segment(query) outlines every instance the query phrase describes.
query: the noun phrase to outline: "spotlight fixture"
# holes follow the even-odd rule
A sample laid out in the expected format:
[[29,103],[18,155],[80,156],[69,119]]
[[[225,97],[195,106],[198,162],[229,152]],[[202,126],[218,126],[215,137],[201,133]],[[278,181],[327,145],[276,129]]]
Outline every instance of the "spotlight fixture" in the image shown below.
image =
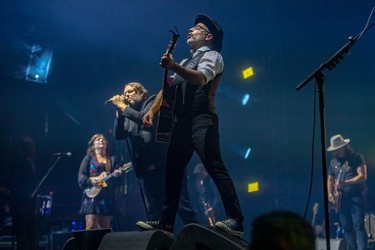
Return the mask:
[[26,71],[25,78],[28,82],[29,81],[40,83],[47,83],[47,79],[52,59],[52,50],[48,47],[43,47],[40,45],[35,44],[31,46],[29,54],[29,62]]

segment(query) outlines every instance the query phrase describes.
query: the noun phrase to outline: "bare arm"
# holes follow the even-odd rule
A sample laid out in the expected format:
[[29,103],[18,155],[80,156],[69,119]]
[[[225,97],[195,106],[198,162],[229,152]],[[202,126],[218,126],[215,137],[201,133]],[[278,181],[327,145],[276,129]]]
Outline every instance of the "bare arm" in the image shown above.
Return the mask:
[[364,164],[362,165],[357,167],[357,173],[358,175],[350,179],[345,180],[343,184],[341,185],[351,185],[361,183],[366,181],[366,170],[367,168],[366,164]]
[[333,195],[334,189],[335,179],[334,177],[329,175],[327,181],[328,198],[329,202],[330,201],[333,199]]
[[163,97],[163,92],[164,91],[160,90],[155,98],[155,100],[153,104],[150,109],[153,114],[154,112],[154,114],[158,112],[159,112]]
[[168,56],[164,54],[161,59],[160,64],[163,68],[174,71],[177,74],[189,82],[195,85],[202,85],[206,84],[207,81],[205,75],[201,72],[200,71],[187,68],[183,67],[180,65],[175,63],[175,62],[171,54]]
[[79,169],[78,176],[78,184],[82,190],[88,187],[92,187],[92,183],[90,179],[89,178],[89,167],[91,157],[87,155],[82,159]]
[[153,121],[154,115],[158,112],[159,112],[163,97],[163,92],[161,89],[157,95],[154,102],[147,113],[143,116],[142,120],[145,125],[147,126],[151,126],[153,125]]

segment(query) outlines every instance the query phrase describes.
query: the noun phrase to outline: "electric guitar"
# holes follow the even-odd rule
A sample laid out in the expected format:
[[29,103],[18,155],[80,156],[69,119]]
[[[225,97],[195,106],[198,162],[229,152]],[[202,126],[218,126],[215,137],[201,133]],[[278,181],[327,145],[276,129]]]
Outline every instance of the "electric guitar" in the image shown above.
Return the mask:
[[[89,198],[93,198],[97,196],[100,193],[101,189],[106,187],[109,185],[105,182],[107,181],[111,178],[115,176],[114,173],[112,173],[108,175],[107,174],[106,172],[102,172],[99,176],[94,177],[90,177],[91,180],[94,179],[98,180],[100,183],[101,184],[97,186],[93,186],[85,189],[84,192]],[[122,172],[126,172],[130,171],[133,167],[132,162],[129,162],[125,164],[121,167],[117,169],[121,171]]]
[[320,225],[319,223],[317,226],[316,221],[316,217],[318,213],[319,207],[319,203],[315,203],[313,207],[313,215],[311,225],[314,229],[316,237],[325,237],[325,230],[324,225],[325,221],[323,219],[323,223]]
[[341,192],[337,187],[338,182],[336,179],[335,188],[333,194],[333,198],[331,202],[332,208],[336,211],[334,212],[338,213],[340,212],[341,204]]
[[205,202],[203,198],[201,200],[204,207],[204,213],[206,216],[210,225],[210,226],[214,226],[215,222],[215,216],[213,207],[210,207],[207,202]]
[[341,209],[341,199],[342,195],[341,191],[338,187],[339,183],[341,183],[344,179],[344,175],[349,168],[347,160],[341,167],[337,179],[336,177],[333,194],[333,199],[331,202],[331,204],[336,213],[339,213]]
[[[163,92],[163,96],[162,101],[158,115],[158,119],[156,133],[156,141],[160,142],[169,143],[171,130],[173,125],[173,118],[174,116],[173,111],[175,103],[176,93],[176,86],[170,86],[168,79],[168,71],[166,68],[164,71],[163,87],[162,88]],[[172,33],[172,37],[169,43],[166,53],[168,55],[172,53],[176,45],[178,39],[180,35],[176,27],[175,26],[175,31],[171,30],[169,31]]]

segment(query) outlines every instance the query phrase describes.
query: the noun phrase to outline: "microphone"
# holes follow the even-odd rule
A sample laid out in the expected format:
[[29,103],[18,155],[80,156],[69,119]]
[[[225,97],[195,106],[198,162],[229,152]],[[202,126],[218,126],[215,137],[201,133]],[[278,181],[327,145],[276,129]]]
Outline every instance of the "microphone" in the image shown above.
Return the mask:
[[70,152],[58,152],[60,153],[55,153],[52,155],[62,156],[66,156],[71,157],[72,155],[72,153]]
[[106,103],[112,102],[112,98],[109,98],[111,99],[106,100],[104,104],[108,104]]
[[125,96],[125,101],[124,101],[126,105],[129,105],[130,103],[128,98],[126,97]]
[[[127,105],[129,105],[129,99],[125,96],[124,104],[125,103]],[[106,104],[110,102],[112,102],[114,97],[111,98],[107,100],[106,100],[104,104]]]

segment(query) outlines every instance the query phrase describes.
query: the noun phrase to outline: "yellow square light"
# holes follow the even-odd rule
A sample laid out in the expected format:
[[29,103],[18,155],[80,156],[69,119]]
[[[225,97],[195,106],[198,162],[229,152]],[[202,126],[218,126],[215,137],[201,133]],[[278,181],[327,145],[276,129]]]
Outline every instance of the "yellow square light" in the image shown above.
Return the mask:
[[259,190],[259,182],[252,182],[254,183],[249,183],[248,186],[248,193],[254,192],[258,192]]
[[250,67],[246,68],[246,69],[242,71],[243,79],[246,79],[254,75],[254,72],[252,67]]

